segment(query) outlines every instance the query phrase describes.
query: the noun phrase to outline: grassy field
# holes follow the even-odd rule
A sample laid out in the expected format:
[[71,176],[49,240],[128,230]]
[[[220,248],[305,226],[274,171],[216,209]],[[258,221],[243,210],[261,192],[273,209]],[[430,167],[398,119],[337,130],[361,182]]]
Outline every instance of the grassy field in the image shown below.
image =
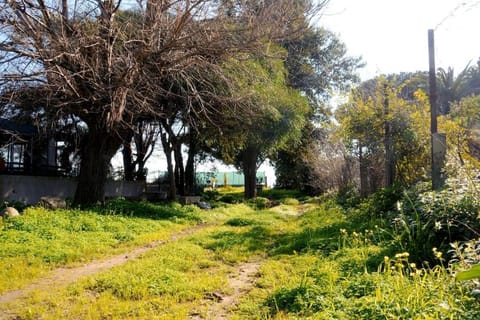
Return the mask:
[[[134,204],[117,199],[106,208],[89,211],[64,210],[50,211],[39,208],[28,208],[20,218],[3,221],[1,234],[0,288],[2,292],[25,287],[59,266],[75,267],[93,260],[108,257],[151,242],[170,238],[172,234],[198,225],[202,226],[184,237],[168,241],[152,249],[139,258],[63,287],[33,290],[23,298],[0,306],[16,319],[349,319],[480,319],[480,303],[472,293],[472,284],[458,282],[441,263],[430,268],[420,268],[410,261],[408,255],[389,245],[389,235],[374,222],[350,217],[339,207],[331,203],[302,202],[292,198],[277,199],[274,207],[265,208],[262,200],[245,204],[219,204],[212,210],[203,211],[193,206]],[[243,270],[246,276],[235,278]]]

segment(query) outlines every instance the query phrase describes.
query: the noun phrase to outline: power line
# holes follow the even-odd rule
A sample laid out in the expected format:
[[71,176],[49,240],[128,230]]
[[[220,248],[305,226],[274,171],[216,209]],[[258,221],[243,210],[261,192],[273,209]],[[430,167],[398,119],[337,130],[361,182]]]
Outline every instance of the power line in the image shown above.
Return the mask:
[[435,26],[434,30],[436,30],[446,21],[455,15],[456,12],[466,5],[466,2],[463,2],[458,5],[446,16]]
[[480,1],[477,1],[471,5],[470,6],[466,8],[465,12],[469,12],[476,8],[480,5]]
[[434,30],[436,30],[444,23],[451,18],[454,17],[459,10],[465,7],[467,9],[463,12],[467,12],[472,10],[478,6],[480,5],[480,1],[476,0],[477,1],[472,0],[470,1],[466,1],[462,2],[456,6],[453,10],[449,12],[449,14],[442,19],[435,27]]

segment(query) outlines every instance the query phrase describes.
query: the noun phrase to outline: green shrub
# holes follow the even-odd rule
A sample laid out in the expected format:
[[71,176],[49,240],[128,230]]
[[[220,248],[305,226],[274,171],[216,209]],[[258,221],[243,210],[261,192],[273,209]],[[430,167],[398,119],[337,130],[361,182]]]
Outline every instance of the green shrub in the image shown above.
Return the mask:
[[272,200],[280,200],[288,198],[294,198],[299,199],[305,197],[305,195],[301,192],[297,190],[274,189],[273,189],[270,189],[266,190],[260,191],[258,195],[262,197],[268,198]]
[[446,189],[439,191],[430,191],[425,184],[420,184],[404,193],[404,197],[398,203],[396,214],[390,217],[394,227],[397,245],[411,254],[416,262],[426,261],[435,262],[435,258],[432,252],[432,248],[438,248],[446,254],[450,247],[449,244],[456,241],[463,241],[475,238],[480,234],[480,222],[478,215],[480,208],[480,200],[475,189],[449,185]]
[[403,198],[404,194],[404,189],[399,185],[395,185],[388,188],[384,188],[379,190],[364,200],[359,204],[359,210],[363,216],[369,219],[384,218],[388,217],[397,210],[397,203]]
[[358,206],[360,204],[361,200],[361,199],[360,195],[356,186],[352,184],[348,184],[348,185],[342,187],[338,192],[335,199],[336,203],[346,209],[354,208]]
[[207,189],[209,190],[205,190],[202,194],[202,199],[205,201],[217,201],[220,195],[218,191],[217,190]]
[[270,200],[267,198],[259,197],[255,197],[257,198],[251,199],[248,202],[248,203],[252,208],[261,210],[270,207]]
[[251,219],[241,217],[237,217],[227,220],[225,223],[225,225],[234,226],[247,226],[252,225],[257,223]]
[[300,204],[300,201],[294,198],[286,198],[282,200],[281,201],[282,204],[295,206]]
[[243,195],[241,194],[225,194],[218,199],[218,201],[223,202],[229,204],[234,204],[241,203],[243,200]]
[[146,218],[158,220],[166,219],[168,220],[184,219],[189,220],[198,221],[199,219],[195,212],[196,207],[192,206],[182,206],[174,203],[161,205],[148,202],[139,202],[129,201],[123,198],[115,198],[106,202],[104,205],[94,208],[95,211],[105,215],[117,215]]
[[292,288],[282,288],[276,291],[270,296],[267,298],[266,303],[272,315],[281,311],[306,315],[319,311],[322,307],[322,296],[319,288],[313,285],[308,285],[304,283]]
[[463,241],[472,239],[480,234],[480,220],[477,215],[480,210],[480,199],[477,194],[478,186],[466,188],[465,184],[450,180],[443,191],[431,191],[431,184],[421,183],[405,190],[398,185],[380,190],[364,200],[354,208],[347,209],[346,213],[352,223],[363,227],[378,225],[383,234],[379,241],[390,242],[390,247],[395,248],[399,251],[410,253],[413,261],[417,263],[439,263],[433,252],[433,248],[437,248],[446,254],[450,243],[456,241]]

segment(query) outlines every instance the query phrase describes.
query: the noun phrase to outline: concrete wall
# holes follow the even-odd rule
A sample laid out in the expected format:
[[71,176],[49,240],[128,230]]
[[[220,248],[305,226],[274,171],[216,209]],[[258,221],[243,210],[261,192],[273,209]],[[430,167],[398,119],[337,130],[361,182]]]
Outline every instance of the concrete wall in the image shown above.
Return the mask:
[[[73,198],[76,189],[77,181],[72,179],[57,177],[35,176],[5,175],[0,175],[0,201],[19,201],[28,204],[37,204],[41,196],[54,196],[64,199]],[[110,197],[121,196],[129,198],[140,197],[144,189],[144,183],[120,181],[108,181],[106,187],[106,197]]]

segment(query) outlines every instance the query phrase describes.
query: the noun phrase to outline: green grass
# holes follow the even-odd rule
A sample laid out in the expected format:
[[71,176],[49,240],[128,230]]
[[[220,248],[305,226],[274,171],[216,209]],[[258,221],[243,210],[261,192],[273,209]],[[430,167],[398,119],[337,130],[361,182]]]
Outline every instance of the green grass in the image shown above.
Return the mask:
[[[132,210],[124,213],[120,210],[114,211],[109,208],[99,211],[57,210],[53,211],[38,207],[30,207],[23,212],[21,217],[4,220],[1,225],[0,238],[0,292],[19,288],[39,276],[43,275],[54,267],[75,265],[124,251],[132,247],[168,238],[171,234],[199,222],[201,217],[192,218],[194,208],[183,208],[168,206],[158,206],[148,205],[149,210],[145,210],[145,204],[122,202]],[[155,208],[159,210],[155,216]],[[116,201],[117,207],[121,201]]]
[[[261,210],[245,204],[225,205],[204,212],[193,207],[168,206],[179,213],[157,219],[155,214],[139,215],[129,214],[127,209],[119,215],[114,211],[100,214],[92,212],[28,210],[21,219],[2,230],[10,253],[21,248],[13,243],[19,240],[32,244],[32,248],[24,248],[23,259],[31,258],[30,264],[41,268],[38,273],[27,277],[33,278],[54,265],[74,263],[80,259],[92,259],[151,239],[167,237],[172,233],[203,220],[210,224],[188,236],[155,248],[142,257],[53,292],[35,291],[25,300],[9,305],[21,319],[133,319],[188,319],[193,313],[207,317],[208,307],[216,302],[210,298],[216,294],[232,294],[228,278],[242,262],[259,260],[260,268],[253,286],[230,311],[231,319],[480,319],[480,302],[471,294],[472,286],[468,283],[458,283],[443,265],[425,269],[413,265],[408,256],[388,246],[383,229],[372,227],[369,221],[349,221],[341,209],[332,204],[304,205],[288,199],[278,207]],[[47,261],[60,253],[65,253],[68,259],[57,262]],[[76,230],[67,242],[62,235],[72,228]],[[26,262],[17,264],[19,270],[32,270]],[[13,259],[9,263],[16,263],[16,258],[6,255],[4,260]],[[82,241],[94,243],[81,248]],[[304,214],[299,216],[292,213],[299,210]],[[117,235],[129,234],[125,239]],[[47,247],[53,253],[45,253]]]

